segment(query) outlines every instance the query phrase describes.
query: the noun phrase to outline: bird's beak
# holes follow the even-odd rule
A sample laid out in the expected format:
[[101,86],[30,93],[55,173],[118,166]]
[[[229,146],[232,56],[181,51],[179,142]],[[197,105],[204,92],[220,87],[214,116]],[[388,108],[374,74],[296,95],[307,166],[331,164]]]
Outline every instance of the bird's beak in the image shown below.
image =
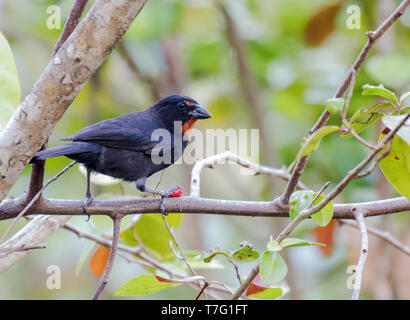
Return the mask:
[[190,113],[189,113],[193,119],[205,119],[212,118],[212,116],[209,112],[208,110],[207,110],[202,106],[198,104],[196,104]]

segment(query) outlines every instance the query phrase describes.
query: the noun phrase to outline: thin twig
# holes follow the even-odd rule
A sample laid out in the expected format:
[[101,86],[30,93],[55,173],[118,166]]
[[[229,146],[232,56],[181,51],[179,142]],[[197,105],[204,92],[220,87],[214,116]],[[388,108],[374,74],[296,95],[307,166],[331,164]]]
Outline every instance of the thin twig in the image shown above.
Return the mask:
[[92,300],[97,300],[104,289],[107,283],[113,267],[116,254],[118,247],[119,242],[120,230],[121,216],[116,216],[113,220],[113,235],[112,244],[108,261],[105,269],[104,274],[99,285],[94,294],[92,298]]
[[362,178],[367,176],[372,173],[372,172],[380,162],[383,159],[389,155],[391,151],[393,140],[392,138],[389,143],[387,149],[383,152],[377,157],[376,158],[367,170],[364,171],[356,174],[354,178]]
[[327,188],[330,184],[329,180],[328,182],[325,183],[317,193],[315,197],[313,199],[308,207],[309,208],[311,208],[313,205],[322,194]]
[[239,285],[241,285],[242,281],[241,282],[241,277],[239,272],[239,268],[237,264],[235,263],[231,257],[227,257],[228,261],[231,263],[235,270],[237,279],[238,279]]
[[180,254],[188,269],[193,276],[197,276],[196,272],[193,269],[189,262],[184,253],[180,247],[174,235],[164,214],[160,215],[162,216],[164,223],[168,231]]
[[354,88],[356,79],[356,72],[352,67],[350,71],[351,73],[351,77],[349,87],[350,85],[350,89],[346,99],[344,107],[342,111],[341,112],[342,119],[346,119],[348,110],[350,106],[350,102],[353,95]]
[[38,243],[40,244],[23,245],[16,247],[0,247],[0,257],[6,256],[11,253],[25,251],[29,251],[35,249],[41,249],[46,248],[47,245],[44,243]]
[[[118,244],[118,250],[124,252],[131,254],[137,257],[142,260],[131,259],[124,255],[116,253],[130,263],[135,263],[151,267],[165,272],[172,278],[176,277],[181,279],[186,278],[185,274],[177,272],[165,266],[158,261],[154,258],[146,253],[142,251],[140,247],[133,247],[122,244]],[[68,223],[66,223],[63,228],[76,234],[80,238],[84,238],[97,243],[106,247],[111,248],[113,242],[106,238],[96,235],[92,234],[81,229]],[[231,290],[222,290],[218,288],[209,288],[211,289],[223,292],[224,293],[231,293]],[[199,286],[196,284],[191,284],[196,288]],[[213,294],[212,294],[215,299],[217,297]]]
[[343,119],[342,121],[345,127],[344,129],[345,129],[346,134],[349,133],[351,133],[354,138],[359,142],[368,148],[372,150],[376,149],[375,148],[375,146],[374,146],[361,137],[350,125],[347,120]]
[[195,298],[195,300],[198,300],[202,294],[209,285],[208,281],[207,283],[206,281],[203,286]]
[[[349,86],[352,82],[352,77],[356,76],[359,70],[368,56],[375,43],[391,26],[395,22],[402,16],[410,4],[410,0],[404,0],[388,18],[374,31],[367,32],[368,40],[355,61],[344,81],[335,94],[335,98],[340,98],[344,96]],[[298,182],[305,168],[310,156],[306,156],[299,159],[294,169],[287,185],[281,197],[281,204],[287,207],[290,197],[296,188]],[[326,124],[331,115],[329,111],[325,110],[309,132],[310,135],[315,132]]]
[[[367,226],[367,229],[368,233],[373,235],[385,241],[399,250],[405,254],[410,257],[410,247],[391,235],[389,231],[384,231],[373,227]],[[357,223],[353,221],[347,220],[339,220],[340,225],[345,225],[358,229]]]
[[86,4],[87,4],[88,0],[76,0],[72,8],[66,21],[57,43],[54,48],[53,55],[54,56],[58,51],[77,26],[82,14]]
[[[265,174],[285,180],[289,180],[290,176],[285,169],[278,169],[266,166],[261,165],[248,160],[230,151],[226,151],[220,154],[214,155],[196,162],[191,172],[191,190],[190,197],[200,197],[200,175],[203,168],[207,167],[211,167],[217,164],[219,164],[224,160],[232,162],[240,166],[253,170],[257,173]],[[299,181],[297,185],[298,189],[306,190],[309,188]]]
[[368,148],[372,150],[374,150],[375,147],[362,138],[360,136],[350,125],[346,118],[348,109],[349,109],[351,99],[353,95],[353,93],[356,77],[356,71],[353,69],[351,69],[352,76],[351,77],[350,89],[346,99],[345,105],[341,113],[342,118],[342,122],[345,127],[346,134],[351,133],[354,138],[359,142]]
[[[399,123],[394,130],[391,131],[381,140],[373,151],[344,177],[339,183],[320,203],[310,208],[302,210],[281,232],[276,239],[279,243],[290,234],[298,224],[320,210],[325,206],[339,194],[340,194],[349,183],[364,167],[370,163],[370,162],[387,143],[393,138],[395,134],[406,122],[410,116],[410,111]],[[257,275],[259,271],[260,264],[257,264],[251,271],[247,278],[237,290],[231,299],[238,299]]]
[[47,181],[41,188],[33,197],[31,200],[19,214],[18,214],[10,225],[0,239],[0,244],[4,242],[7,236],[11,230],[19,220],[35,203],[41,196],[42,193],[48,186],[49,185],[56,180],[69,169],[78,162],[74,161],[73,161],[59,172],[59,173]]
[[360,254],[357,266],[355,270],[355,276],[354,287],[351,299],[354,300],[358,300],[359,298],[361,286],[364,267],[368,253],[368,237],[366,225],[364,219],[364,215],[362,210],[355,210],[355,214],[358,227],[360,232],[361,240],[361,247]]

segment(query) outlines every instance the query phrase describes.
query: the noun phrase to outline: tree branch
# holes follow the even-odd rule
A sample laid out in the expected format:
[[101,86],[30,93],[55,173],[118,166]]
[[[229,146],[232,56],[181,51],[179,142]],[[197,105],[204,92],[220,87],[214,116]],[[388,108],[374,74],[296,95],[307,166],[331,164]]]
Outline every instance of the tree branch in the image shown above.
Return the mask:
[[[344,96],[348,88],[352,81],[352,77],[355,77],[365,60],[368,56],[375,43],[389,28],[400,16],[402,16],[410,4],[410,0],[404,0],[397,8],[375,31],[371,31],[367,33],[368,37],[368,40],[353,65],[344,81],[337,91],[335,95],[336,98],[340,98]],[[298,160],[291,177],[286,188],[281,197],[281,201],[284,205],[288,205],[290,197],[296,188],[298,182],[307,164],[309,156],[305,156]],[[312,134],[325,125],[332,114],[326,110],[321,115],[318,120],[309,132],[309,134]]]
[[[320,203],[312,207],[303,210],[285,227],[275,240],[279,242],[279,243],[291,233],[300,222],[309,217],[320,210],[324,207],[339,194],[341,193],[351,180],[355,178],[356,176],[378,153],[394,136],[397,131],[406,123],[410,116],[410,111],[400,122],[395,128],[396,129],[390,131],[377,145],[373,151],[344,177],[339,183]],[[246,280],[238,289],[233,296],[232,299],[238,299],[257,275],[259,271],[260,264],[258,263],[251,271]],[[358,208],[352,207],[356,210],[365,210],[362,208]]]
[[[252,162],[229,151],[222,152],[224,153],[211,156],[207,158],[197,161],[194,166],[191,173],[191,197],[200,197],[200,175],[204,167],[211,167],[225,160],[233,162],[241,166],[255,171],[255,175],[260,173],[265,174],[285,180],[289,180],[290,176],[285,169],[277,169],[265,166]],[[298,181],[297,188],[305,190],[309,188],[302,183]]]
[[368,253],[368,239],[367,228],[364,219],[364,214],[363,210],[359,210],[355,209],[354,212],[356,219],[358,228],[359,228],[361,239],[361,248],[358,263],[355,269],[356,277],[355,275],[354,287],[351,299],[354,300],[358,300],[359,298],[361,286],[362,278],[364,267]]
[[[288,208],[281,205],[277,202],[223,200],[204,198],[180,197],[180,198],[168,198],[165,207],[167,212],[191,214],[206,214],[227,215],[261,217],[289,217]],[[159,198],[140,198],[138,199],[106,200],[94,199],[92,203],[87,207],[87,215],[107,215],[113,218],[117,215],[128,215],[137,212],[142,214],[149,213],[161,213]],[[410,210],[410,201],[403,197],[358,203],[342,204],[335,204],[333,219],[355,219],[354,215],[350,212],[353,207],[360,207],[366,210],[366,217],[383,215],[406,211]],[[82,208],[83,200],[50,199],[43,197],[31,208],[26,213],[26,215],[41,215],[60,216],[85,215]],[[24,200],[21,196],[20,198],[5,200],[0,204],[0,221],[16,217],[24,207]]]
[[47,188],[47,186],[56,180],[70,168],[75,164],[78,162],[74,161],[73,161],[63,169],[56,175],[47,181],[33,197],[32,197],[30,201],[25,207],[15,218],[1,237],[0,240],[0,244],[5,240],[7,236],[10,231],[22,216],[26,215],[25,214],[34,204],[41,196],[42,192]]
[[113,235],[112,244],[108,261],[102,278],[101,281],[92,298],[92,300],[98,300],[99,297],[101,293],[104,289],[107,283],[112,270],[119,243],[120,231],[120,225],[122,217],[123,216],[119,215],[114,218],[113,219]]
[[[122,0],[113,1],[103,0],[96,0],[87,14],[54,56],[32,89],[14,112],[6,126],[0,133],[0,201],[3,200],[25,167],[33,156],[44,143],[57,123],[84,85],[105,59],[145,5],[146,0],[136,0],[132,1]],[[70,216],[63,217],[37,217],[4,244],[16,246],[26,243],[35,243],[44,242],[54,231],[67,222]],[[26,252],[17,252],[0,261],[0,272],[7,269],[21,258],[25,256]],[[18,206],[21,212],[24,208],[24,201],[21,200]],[[50,229],[44,230],[47,225]]]
[[[385,241],[399,250],[405,254],[410,257],[410,247],[409,247],[405,244],[390,234],[389,231],[383,231],[373,227],[367,226],[367,229],[368,233],[373,235]],[[347,225],[354,228],[358,228],[357,224],[353,221],[347,220],[339,220],[340,225]]]
[[[78,23],[86,4],[87,4],[88,0],[76,0],[70,12],[65,24],[62,32],[54,48],[52,57],[54,57],[63,44],[74,30]],[[31,170],[31,176],[29,185],[29,189],[27,193],[27,199],[30,200],[41,190],[44,178],[45,160],[41,160],[33,164]],[[47,149],[48,137],[42,146],[41,146],[40,150]]]
[[39,79],[17,109],[0,134],[0,201],[4,198],[34,154],[44,143],[56,124],[90,77],[98,68],[133,21],[144,5],[147,0],[137,0],[133,1],[119,0],[115,1],[97,0],[80,23],[50,62]]

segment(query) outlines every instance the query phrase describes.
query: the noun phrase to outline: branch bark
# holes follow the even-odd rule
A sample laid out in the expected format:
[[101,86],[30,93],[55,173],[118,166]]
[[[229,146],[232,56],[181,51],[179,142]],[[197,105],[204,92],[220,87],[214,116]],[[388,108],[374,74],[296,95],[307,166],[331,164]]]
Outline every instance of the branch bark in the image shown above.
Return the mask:
[[[191,214],[207,214],[264,217],[289,217],[288,207],[283,207],[279,202],[245,201],[227,200],[187,197],[171,198],[167,199],[165,207],[167,212]],[[94,199],[92,203],[87,207],[87,215],[107,215],[113,218],[117,215],[125,215],[139,213],[161,213],[159,198],[142,198],[137,199],[111,200],[102,200]],[[382,215],[406,211],[410,211],[410,201],[403,197],[389,199],[357,203],[343,204],[335,204],[333,219],[356,219],[351,212],[353,207],[363,208],[366,212],[366,217]],[[70,200],[41,198],[37,203],[26,212],[26,215],[58,215],[63,216],[80,215],[84,215],[82,206],[84,200]],[[0,205],[0,221],[13,218],[18,215],[25,206],[23,197],[5,200]]]
[[[67,39],[49,63],[34,86],[13,114],[6,126],[0,134],[0,202],[4,199],[15,182],[36,151],[44,144],[53,129],[84,85],[101,64],[118,42],[142,9],[147,0],[119,0],[115,1],[103,0],[97,0],[84,18]],[[58,228],[66,223],[70,216],[62,217],[37,217],[4,244],[4,246],[17,246],[27,243],[36,243],[45,242]],[[0,261],[0,272],[4,271],[25,256],[28,252],[17,252]],[[23,210],[23,206],[18,207]]]
[[359,258],[357,266],[355,270],[356,275],[354,284],[354,288],[351,299],[354,300],[358,300],[359,298],[364,268],[368,253],[368,237],[367,228],[364,219],[364,214],[363,210],[358,210],[354,207],[354,212],[356,219],[358,228],[359,228],[361,240],[361,246]]
[[[52,57],[54,57],[63,44],[71,34],[77,26],[88,0],[76,0],[70,12],[60,36],[54,48]],[[38,192],[42,188],[43,184],[45,167],[45,160],[41,160],[33,164],[31,170],[31,177],[29,185],[29,189],[27,195],[28,200],[32,199]],[[47,138],[40,150],[43,150],[47,148],[48,140]]]
[[115,1],[99,0],[94,3],[85,17],[50,62],[32,89],[15,111],[13,115],[0,135],[0,201],[4,198],[34,154],[46,140],[56,124],[90,77],[98,68],[131,24],[144,5],[147,0],[136,0],[132,1],[120,0]]

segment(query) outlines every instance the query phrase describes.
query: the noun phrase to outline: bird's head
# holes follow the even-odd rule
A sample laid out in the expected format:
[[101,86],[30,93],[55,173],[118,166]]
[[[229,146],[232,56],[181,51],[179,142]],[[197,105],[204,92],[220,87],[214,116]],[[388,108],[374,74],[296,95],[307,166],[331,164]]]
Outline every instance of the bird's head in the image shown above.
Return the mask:
[[190,130],[196,121],[198,120],[211,118],[212,117],[208,110],[202,106],[192,98],[186,96],[175,94],[174,95],[170,95],[163,98],[158,101],[151,107],[153,111],[157,113],[161,119],[164,124],[170,129],[174,127],[175,121],[179,121],[182,125],[182,129],[183,133]]

